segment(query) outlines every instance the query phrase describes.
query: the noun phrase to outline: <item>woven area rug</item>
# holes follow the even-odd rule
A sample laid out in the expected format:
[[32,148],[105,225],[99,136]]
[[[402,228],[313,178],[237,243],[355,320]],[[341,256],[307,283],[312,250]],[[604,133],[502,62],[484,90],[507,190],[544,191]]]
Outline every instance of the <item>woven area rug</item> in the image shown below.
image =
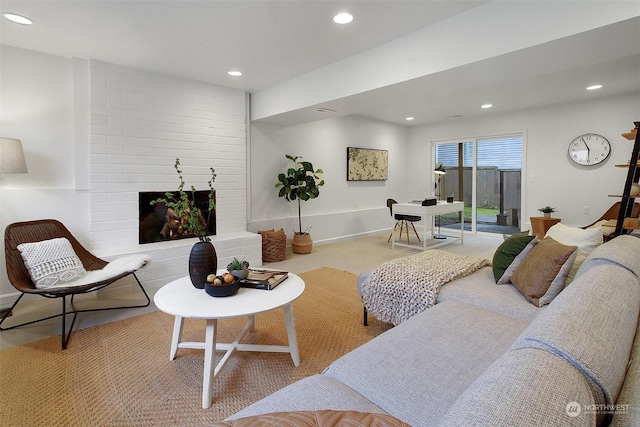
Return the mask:
[[[302,365],[295,367],[288,353],[235,352],[214,384],[214,404],[207,410],[201,408],[203,364],[203,350],[180,349],[174,362],[168,359],[174,317],[161,312],[154,312],[73,332],[67,351],[61,351],[59,336],[0,351],[0,416],[2,426],[158,426],[199,425],[221,420],[250,404],[297,380],[320,372],[335,359],[387,330],[390,326],[370,317],[368,327],[362,326],[362,304],[356,288],[356,274],[330,268],[320,268],[300,275],[306,283],[305,293],[293,303]],[[256,332],[248,334],[243,342],[284,345],[287,341],[282,309],[256,316]],[[245,318],[218,321],[219,342],[230,342],[244,325]],[[182,339],[193,341],[204,341],[205,321],[186,319]]]

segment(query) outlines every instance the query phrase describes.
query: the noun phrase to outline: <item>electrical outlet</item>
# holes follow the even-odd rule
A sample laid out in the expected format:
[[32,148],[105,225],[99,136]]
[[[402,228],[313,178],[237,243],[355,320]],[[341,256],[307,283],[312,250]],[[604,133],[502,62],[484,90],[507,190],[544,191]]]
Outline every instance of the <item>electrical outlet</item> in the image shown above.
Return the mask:
[[537,179],[537,176],[532,174],[531,176],[530,174],[530,181],[531,183],[535,183]]
[[587,215],[590,214],[590,207],[588,206],[583,206],[583,214]]

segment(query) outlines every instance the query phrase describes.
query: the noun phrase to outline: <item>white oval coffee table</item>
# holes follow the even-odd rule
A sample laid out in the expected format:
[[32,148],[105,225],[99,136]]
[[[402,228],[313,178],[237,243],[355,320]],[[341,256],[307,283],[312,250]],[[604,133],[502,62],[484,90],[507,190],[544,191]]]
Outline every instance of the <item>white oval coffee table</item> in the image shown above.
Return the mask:
[[[176,280],[162,287],[154,296],[154,301],[158,309],[175,317],[170,356],[170,360],[174,360],[178,348],[205,349],[204,364],[202,406],[205,409],[210,407],[212,403],[213,382],[232,354],[235,350],[243,351],[282,352],[290,353],[295,366],[299,366],[300,362],[295,324],[291,303],[303,293],[305,286],[304,281],[297,275],[289,273],[289,277],[272,290],[240,288],[237,294],[229,297],[211,297],[202,289],[198,289],[193,286],[188,276]],[[254,331],[255,325],[254,315],[270,311],[283,306],[285,323],[288,339],[288,346],[270,345],[243,344],[239,342],[248,331]],[[216,343],[217,320],[221,319],[242,317],[248,317],[247,323],[232,343]],[[205,342],[181,342],[183,318],[206,319]],[[227,350],[214,369],[215,350]]]

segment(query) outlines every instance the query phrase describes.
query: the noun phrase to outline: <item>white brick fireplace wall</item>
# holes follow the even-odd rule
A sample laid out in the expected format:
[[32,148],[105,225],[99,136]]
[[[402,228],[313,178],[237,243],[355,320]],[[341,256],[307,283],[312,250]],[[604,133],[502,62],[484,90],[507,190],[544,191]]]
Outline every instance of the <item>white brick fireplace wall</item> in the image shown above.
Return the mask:
[[211,166],[216,169],[217,235],[212,240],[218,254],[219,266],[225,266],[233,256],[246,258],[253,265],[261,265],[260,236],[246,231],[247,215],[246,103],[243,91],[150,73],[92,60],[90,64],[90,110],[91,114],[90,173],[90,248],[98,255],[108,259],[123,254],[142,252],[152,255],[152,263],[140,273],[145,286],[158,287],[175,278],[186,274],[188,252],[196,239],[138,245],[138,191],[176,191],[179,181],[173,166],[175,158],[179,156],[187,188],[194,184],[197,190],[207,190]]

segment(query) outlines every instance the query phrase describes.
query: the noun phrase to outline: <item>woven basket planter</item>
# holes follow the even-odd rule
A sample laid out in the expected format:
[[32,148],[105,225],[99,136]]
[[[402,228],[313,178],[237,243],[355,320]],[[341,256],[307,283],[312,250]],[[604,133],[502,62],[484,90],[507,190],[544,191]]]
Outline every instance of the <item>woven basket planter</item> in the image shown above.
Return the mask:
[[286,254],[286,236],[282,229],[282,233],[274,232],[273,230],[261,231],[259,233],[262,237],[262,262],[276,262],[285,260]]
[[294,237],[291,243],[292,245],[292,249],[295,254],[306,254],[311,253],[313,244],[310,234],[306,232],[302,233],[295,232]]

